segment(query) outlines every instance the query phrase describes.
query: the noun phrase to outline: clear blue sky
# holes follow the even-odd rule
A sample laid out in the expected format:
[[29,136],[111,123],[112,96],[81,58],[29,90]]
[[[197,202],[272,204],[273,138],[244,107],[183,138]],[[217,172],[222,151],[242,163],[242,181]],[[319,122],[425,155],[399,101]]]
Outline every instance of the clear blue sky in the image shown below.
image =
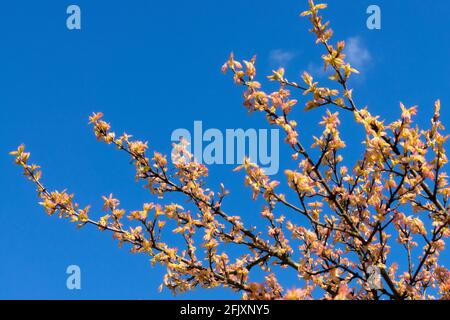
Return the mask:
[[[125,249],[120,249],[108,234],[89,228],[79,231],[69,222],[47,217],[38,205],[34,187],[23,178],[8,153],[20,143],[25,143],[35,161],[44,167],[44,183],[51,189],[68,188],[82,205],[90,203],[99,208],[101,196],[112,192],[120,199],[125,209],[137,209],[142,202],[153,200],[142,187],[134,182],[133,170],[124,154],[96,141],[86,120],[92,111],[102,111],[118,132],[124,130],[150,143],[151,147],[166,153],[170,153],[170,135],[175,128],[192,129],[194,120],[202,120],[205,128],[266,128],[261,115],[249,116],[242,106],[241,89],[234,86],[230,78],[220,73],[220,67],[232,50],[241,59],[257,54],[259,76],[266,75],[280,63],[286,66],[288,78],[297,80],[304,69],[315,71],[320,61],[320,50],[315,46],[308,21],[297,15],[306,8],[306,0],[202,1],[85,1],[16,1],[2,2],[0,25],[0,134],[1,200],[0,205],[0,298],[125,299],[172,298],[168,291],[156,292],[165,269],[159,267],[151,268],[147,257],[131,254]],[[450,55],[449,28],[450,4],[447,0],[422,1],[416,0],[390,1],[340,0],[331,2],[325,16],[331,20],[337,39],[352,40],[363,72],[353,83],[357,102],[388,119],[398,115],[398,102],[419,105],[421,118],[431,117],[433,101],[438,98],[442,100],[444,120],[450,121],[449,59]],[[227,204],[230,211],[238,211],[250,222],[259,217],[249,196],[249,190],[242,187],[243,174],[231,175],[232,166],[212,166],[210,182],[215,187],[221,179],[233,193]],[[65,24],[66,9],[69,4],[78,4],[82,11],[82,31],[68,31]],[[82,291],[67,291],[65,268],[72,264],[80,265],[82,272]],[[382,30],[372,32],[366,28],[366,7],[376,3],[382,8]],[[315,128],[321,112],[304,113],[298,110],[300,126],[308,138]],[[228,290],[216,289],[211,291],[197,290],[180,298],[237,298]],[[350,155],[359,141],[349,134],[345,137]]]

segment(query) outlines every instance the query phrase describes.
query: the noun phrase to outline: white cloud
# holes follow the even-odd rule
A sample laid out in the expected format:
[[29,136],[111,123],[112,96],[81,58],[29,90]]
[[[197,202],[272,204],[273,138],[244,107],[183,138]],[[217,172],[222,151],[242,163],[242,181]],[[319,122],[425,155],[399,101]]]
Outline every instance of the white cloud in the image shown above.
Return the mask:
[[272,50],[269,54],[269,57],[270,63],[276,67],[284,67],[295,57],[295,53],[286,50],[280,49],[274,49],[276,50]]
[[350,63],[353,67],[361,69],[371,62],[372,57],[368,49],[364,46],[363,42],[360,37],[351,37],[346,40],[346,45],[344,51],[346,55],[346,61]]
[[320,78],[325,76],[329,74],[329,68],[326,72],[324,69],[323,63],[321,64],[320,64],[313,62],[309,62],[311,63],[308,63],[306,71],[311,75],[316,78]]

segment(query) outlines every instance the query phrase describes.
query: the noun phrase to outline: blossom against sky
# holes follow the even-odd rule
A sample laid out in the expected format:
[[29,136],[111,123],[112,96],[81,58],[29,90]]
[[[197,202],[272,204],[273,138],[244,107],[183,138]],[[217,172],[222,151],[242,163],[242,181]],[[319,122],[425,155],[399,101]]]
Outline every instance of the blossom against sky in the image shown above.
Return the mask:
[[[3,223],[0,256],[0,298],[172,298],[170,292],[157,292],[164,270],[160,267],[151,268],[146,257],[129,254],[126,249],[117,248],[110,236],[90,229],[77,230],[70,224],[55,217],[48,218],[38,204],[33,188],[23,179],[7,153],[25,142],[37,162],[43,165],[46,185],[55,189],[70,188],[81,205],[92,204],[100,211],[102,195],[116,194],[126,209],[134,209],[149,199],[149,194],[134,182],[133,169],[125,158],[110,148],[96,142],[87,123],[87,117],[94,111],[102,111],[115,127],[148,141],[152,148],[169,154],[171,132],[177,128],[191,129],[195,120],[202,120],[205,126],[216,128],[266,128],[265,120],[248,114],[242,106],[241,92],[220,73],[220,67],[232,50],[241,59],[257,54],[258,73],[270,73],[275,64],[285,64],[287,76],[293,80],[312,64],[320,67],[320,51],[314,44],[307,20],[297,15],[306,8],[306,1],[229,1],[220,3],[205,0],[193,2],[178,1],[164,2],[147,1],[121,2],[79,0],[78,4],[82,11],[82,31],[68,31],[65,24],[67,4],[50,1],[16,1],[3,4],[0,25],[2,39],[0,83],[1,126],[0,161],[2,170],[0,215]],[[364,82],[355,82],[355,95],[361,105],[370,105],[372,112],[389,119],[399,115],[399,102],[419,106],[419,115],[428,120],[436,99],[441,98],[443,119],[450,119],[447,106],[450,102],[449,69],[450,43],[448,33],[449,2],[444,0],[436,0],[424,10],[422,1],[378,1],[383,21],[381,30],[367,30],[366,25],[366,8],[372,1],[331,1],[324,15],[331,20],[336,39],[346,39],[362,67]],[[241,174],[232,174],[233,165],[211,167],[211,184],[217,186],[221,180],[233,192],[226,205],[247,219],[254,212],[249,190],[243,187]],[[73,264],[79,265],[82,272],[82,289],[70,291],[66,288],[66,267]],[[198,290],[189,294],[189,298],[231,298],[236,296],[223,288],[210,291]],[[309,137],[321,117],[313,112],[305,114],[299,111],[301,127]],[[352,149],[351,136],[347,136],[348,154],[359,149]]]

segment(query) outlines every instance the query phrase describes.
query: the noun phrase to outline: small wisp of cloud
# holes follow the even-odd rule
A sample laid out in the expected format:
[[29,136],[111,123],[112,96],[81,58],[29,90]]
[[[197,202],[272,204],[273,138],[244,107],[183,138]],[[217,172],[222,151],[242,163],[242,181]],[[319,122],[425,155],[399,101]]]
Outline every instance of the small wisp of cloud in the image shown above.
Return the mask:
[[[370,52],[364,44],[363,40],[360,37],[357,36],[346,39],[345,44],[344,54],[346,55],[345,60],[349,64],[360,71],[366,71],[372,63],[372,56]],[[329,76],[333,72],[329,67],[328,70],[324,70],[324,66],[323,61],[320,63],[312,62],[308,63],[306,70],[314,77],[319,78],[324,78]],[[362,80],[361,76],[354,78]]]
[[328,71],[324,70],[324,68],[323,64],[316,63],[314,62],[309,62],[307,66],[306,71],[314,77],[316,78],[320,78],[330,74],[329,69]]
[[372,57],[368,49],[364,46],[363,42],[360,37],[351,37],[346,40],[346,45],[344,51],[346,55],[346,61],[350,63],[354,67],[358,69],[363,69],[368,66],[368,64],[372,61]]
[[273,67],[286,67],[287,64],[295,57],[295,53],[291,52],[291,51],[280,49],[274,49],[276,50],[272,50],[269,54],[269,60]]

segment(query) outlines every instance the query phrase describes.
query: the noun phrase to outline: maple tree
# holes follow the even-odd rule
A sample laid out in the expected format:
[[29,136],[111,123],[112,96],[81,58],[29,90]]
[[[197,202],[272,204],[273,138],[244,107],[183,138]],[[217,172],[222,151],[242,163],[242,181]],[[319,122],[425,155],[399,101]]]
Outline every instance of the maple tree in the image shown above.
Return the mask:
[[[292,157],[298,164],[297,168],[285,171],[285,181],[274,181],[256,164],[247,159],[236,170],[245,170],[245,184],[251,188],[254,199],[261,197],[265,204],[260,213],[268,228],[260,231],[248,226],[240,215],[228,213],[223,205],[228,192],[223,185],[216,193],[206,185],[208,167],[197,162],[189,152],[185,140],[175,146],[177,158],[170,162],[165,155],[155,151],[150,153],[148,145],[126,134],[116,135],[102,118],[102,113],[94,113],[90,118],[97,139],[118,148],[130,157],[136,170],[136,176],[159,200],[169,194],[178,194],[182,200],[169,204],[145,203],[140,210],[126,212],[112,195],[103,198],[105,214],[97,220],[91,217],[89,206],[82,208],[74,201],[74,196],[65,191],[50,191],[42,184],[39,166],[29,163],[29,154],[22,145],[12,153],[28,178],[36,184],[41,203],[48,214],[68,218],[79,226],[92,225],[103,231],[110,231],[120,244],[129,244],[132,251],[152,256],[152,263],[159,263],[168,268],[162,284],[175,293],[184,292],[199,286],[207,288],[223,286],[242,293],[244,299],[421,299],[450,298],[450,271],[438,261],[445,247],[444,239],[450,237],[450,189],[444,169],[447,160],[444,144],[448,137],[443,134],[444,128],[440,120],[440,102],[436,101],[430,128],[421,129],[412,122],[418,108],[401,106],[401,118],[388,124],[355,103],[348,82],[353,73],[359,73],[345,59],[345,42],[332,43],[332,31],[318,12],[327,6],[309,0],[309,9],[301,14],[309,18],[316,41],[324,50],[324,66],[333,72],[330,78],[336,88],[320,87],[310,74],[304,71],[301,84],[288,80],[283,69],[276,70],[267,78],[279,84],[278,90],[268,93],[262,90],[262,83],[256,80],[255,57],[248,61],[237,61],[232,53],[222,68],[223,73],[231,70],[235,83],[244,87],[244,105],[250,111],[264,114],[269,124],[285,131],[285,141],[292,149]],[[290,118],[290,112],[299,102],[291,96],[298,93],[304,97],[306,110],[329,108],[320,123],[323,130],[309,149],[300,140],[296,121]],[[364,130],[362,157],[354,165],[344,164],[341,152],[346,145],[341,138],[339,114],[331,109],[353,114],[355,120]],[[292,268],[299,278],[296,288],[283,288],[276,273]],[[185,245],[181,249],[164,240],[167,233],[178,235]],[[250,282],[250,274],[256,270],[265,274],[265,281]],[[373,267],[379,270],[381,281],[375,286],[371,279]],[[235,258],[226,251],[229,246],[236,246],[242,254]],[[285,195],[278,191],[280,182],[288,185],[290,193]],[[193,206],[190,210],[181,205],[184,198],[190,200]],[[279,215],[279,208],[294,212],[288,217]],[[312,148],[318,151],[318,158],[312,156]],[[405,261],[400,269],[398,261]]]

